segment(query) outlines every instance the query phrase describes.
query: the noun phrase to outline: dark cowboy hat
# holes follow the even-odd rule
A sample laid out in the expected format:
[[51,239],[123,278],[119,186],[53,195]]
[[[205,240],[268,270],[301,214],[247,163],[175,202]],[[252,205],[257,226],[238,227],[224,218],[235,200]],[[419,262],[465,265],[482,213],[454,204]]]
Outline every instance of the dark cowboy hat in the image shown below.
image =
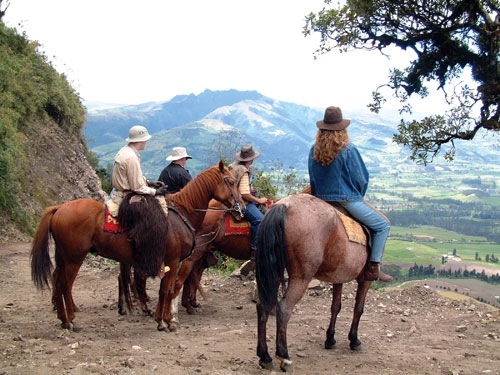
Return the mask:
[[342,112],[340,108],[333,106],[331,106],[326,108],[323,120],[317,121],[317,126],[319,129],[336,131],[346,129],[350,123],[350,119],[343,119]]
[[242,146],[241,151],[236,152],[236,159],[239,161],[243,161],[243,162],[252,160],[260,156],[260,152],[254,151],[252,145],[248,144]]

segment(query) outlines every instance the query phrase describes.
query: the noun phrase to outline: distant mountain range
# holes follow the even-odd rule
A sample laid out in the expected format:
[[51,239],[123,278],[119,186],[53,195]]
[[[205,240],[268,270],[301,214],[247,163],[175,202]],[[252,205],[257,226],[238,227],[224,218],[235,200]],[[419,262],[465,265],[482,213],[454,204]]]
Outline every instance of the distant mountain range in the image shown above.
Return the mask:
[[[268,98],[255,91],[213,91],[208,90],[198,95],[179,95],[169,101],[89,109],[84,132],[90,148],[99,158],[101,165],[105,167],[112,163],[114,155],[124,144],[130,127],[139,124],[146,126],[153,137],[148,143],[146,150],[141,152],[143,171],[148,178],[156,178],[167,163],[166,158],[174,146],[184,146],[193,157],[187,164],[193,176],[217,162],[221,156],[232,160],[236,151],[245,143],[251,143],[261,154],[254,165],[258,168],[268,172],[279,163],[284,170],[293,167],[300,174],[307,174],[307,156],[316,134],[316,121],[323,118],[324,110]],[[397,117],[387,118],[361,111],[357,113],[344,112],[344,117],[352,119],[348,130],[352,141],[358,146],[371,173],[390,173],[400,169],[421,168],[408,159],[409,152],[391,141],[399,121]],[[486,163],[497,164],[498,144],[475,141],[459,143],[456,161],[451,165],[440,159],[427,168],[440,164],[447,168],[472,168],[478,162],[483,168]]]

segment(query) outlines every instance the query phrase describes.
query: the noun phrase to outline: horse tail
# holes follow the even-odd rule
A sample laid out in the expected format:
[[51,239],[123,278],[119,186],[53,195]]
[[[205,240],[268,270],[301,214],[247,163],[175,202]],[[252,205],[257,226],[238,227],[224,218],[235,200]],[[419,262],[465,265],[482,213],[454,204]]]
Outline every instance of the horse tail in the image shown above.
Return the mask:
[[118,220],[130,239],[133,241],[133,265],[136,272],[145,277],[155,277],[160,273],[167,249],[166,249],[168,229],[168,223],[166,215],[155,197],[148,195],[141,195],[130,193],[124,198],[119,207]]
[[284,271],[287,263],[287,249],[285,239],[285,220],[287,212],[287,205],[272,205],[264,217],[260,225],[257,240],[256,263],[256,275],[259,297],[260,302],[265,309],[271,309],[276,305],[278,296],[278,291],[281,284],[284,289],[286,284],[284,275]]
[[42,214],[37,230],[32,243],[31,256],[31,274],[32,280],[36,287],[40,290],[44,289],[45,287],[50,288],[49,281],[51,278],[53,266],[49,253],[49,239],[51,231],[50,229],[51,221],[53,216],[60,206],[52,206],[47,208],[46,208]]

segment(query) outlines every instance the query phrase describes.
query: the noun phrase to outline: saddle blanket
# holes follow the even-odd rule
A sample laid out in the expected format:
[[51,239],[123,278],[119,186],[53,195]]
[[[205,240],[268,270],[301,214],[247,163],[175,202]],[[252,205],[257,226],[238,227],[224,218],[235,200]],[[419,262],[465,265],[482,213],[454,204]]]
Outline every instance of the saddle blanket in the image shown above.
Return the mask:
[[346,215],[340,211],[336,209],[337,213],[341,220],[347,233],[349,240],[352,242],[358,243],[362,245],[367,245],[367,237],[365,232],[362,226],[356,221],[352,218]]
[[225,236],[234,235],[250,235],[250,225],[247,220],[236,221],[232,215],[228,214],[225,219]]
[[105,204],[105,208],[104,227],[104,231],[108,232],[119,233],[123,231],[119,224],[117,219],[111,215],[111,214],[108,208],[107,204]]

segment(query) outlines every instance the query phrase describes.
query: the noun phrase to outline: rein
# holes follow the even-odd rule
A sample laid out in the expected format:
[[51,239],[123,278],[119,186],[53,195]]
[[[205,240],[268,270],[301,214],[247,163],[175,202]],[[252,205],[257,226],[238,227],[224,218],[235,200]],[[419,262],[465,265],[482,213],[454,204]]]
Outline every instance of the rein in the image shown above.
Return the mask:
[[193,236],[193,244],[189,252],[189,254],[181,259],[179,260],[181,261],[191,256],[196,246],[196,231],[191,224],[187,218],[176,208],[172,206],[168,205],[167,206],[167,207],[169,211],[171,210],[177,214],[188,228],[189,228]]
[[199,239],[212,236],[208,241],[201,244],[197,244],[196,243],[195,248],[207,245],[215,241],[220,232],[222,228],[225,224],[225,219],[224,221],[225,215],[231,210],[225,209],[211,209],[214,211],[224,211],[224,214],[220,224],[218,226],[215,231],[211,231],[211,232],[196,236],[196,239]]

